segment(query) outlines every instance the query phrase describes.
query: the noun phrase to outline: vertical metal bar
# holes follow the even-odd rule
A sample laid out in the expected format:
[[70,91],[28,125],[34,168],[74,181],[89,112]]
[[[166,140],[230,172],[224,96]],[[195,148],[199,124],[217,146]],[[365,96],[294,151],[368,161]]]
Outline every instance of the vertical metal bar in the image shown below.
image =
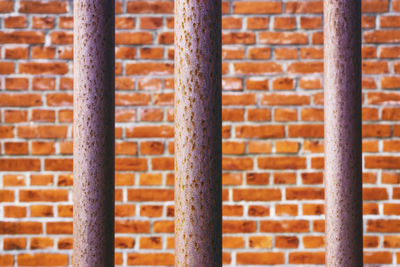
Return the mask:
[[175,0],[175,152],[175,266],[222,266],[222,214],[221,201],[222,196],[221,181],[221,68],[221,0]]
[[362,149],[361,104],[361,0],[324,0],[324,103],[325,125],[325,198],[326,266],[363,266],[363,256],[362,251],[363,247],[362,206]]
[[74,208],[73,213],[74,223],[73,266],[114,266],[114,81],[115,77],[114,48],[114,11],[114,0],[74,0],[74,179],[73,196]]

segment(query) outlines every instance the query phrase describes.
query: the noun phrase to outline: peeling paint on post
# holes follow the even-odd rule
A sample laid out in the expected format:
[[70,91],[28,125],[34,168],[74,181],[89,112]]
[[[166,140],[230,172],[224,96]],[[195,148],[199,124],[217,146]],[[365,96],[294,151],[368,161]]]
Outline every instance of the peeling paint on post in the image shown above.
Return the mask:
[[325,127],[325,196],[326,266],[363,266],[362,207],[362,153],[361,112],[361,0],[325,0],[324,5],[324,101]]
[[73,266],[114,266],[114,64],[114,0],[74,0],[74,176],[73,199],[74,204],[73,217],[74,237]]
[[221,200],[222,196],[221,175],[221,48],[221,0],[175,0],[175,152],[175,266],[222,266],[222,213]]

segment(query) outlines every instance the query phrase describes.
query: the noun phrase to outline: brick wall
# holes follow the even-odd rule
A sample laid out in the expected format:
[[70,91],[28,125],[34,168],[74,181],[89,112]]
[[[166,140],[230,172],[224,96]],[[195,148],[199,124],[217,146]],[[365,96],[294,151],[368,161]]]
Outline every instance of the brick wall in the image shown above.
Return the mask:
[[[229,266],[262,264],[267,265],[324,264],[323,236],[323,95],[322,84],[323,62],[322,1],[231,1],[223,1],[223,167],[224,263]],[[0,1],[1,84],[0,101],[0,184],[0,266],[62,266],[71,264],[72,244],[72,39],[72,1]],[[171,0],[147,1],[118,0],[116,6],[116,171],[116,265],[173,265],[173,4]],[[365,263],[381,265],[400,263],[400,89],[400,0],[365,0],[363,4],[363,72],[364,228]]]

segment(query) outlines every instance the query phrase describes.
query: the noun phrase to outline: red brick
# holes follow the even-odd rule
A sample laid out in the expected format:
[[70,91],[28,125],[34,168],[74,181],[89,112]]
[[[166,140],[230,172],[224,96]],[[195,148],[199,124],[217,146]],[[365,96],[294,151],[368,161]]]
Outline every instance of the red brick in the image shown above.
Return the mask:
[[66,138],[67,136],[67,132],[68,128],[67,126],[45,125],[39,125],[37,126],[18,126],[17,128],[18,136],[22,138]]
[[[13,138],[14,136],[14,127],[12,126],[0,126],[0,138]],[[5,147],[7,146],[5,142]]]
[[29,44],[43,44],[44,42],[44,34],[43,32],[31,31],[16,31],[14,32],[0,32],[0,42],[3,43],[13,43],[24,44],[22,43]]
[[222,154],[234,154],[232,155],[244,154],[245,152],[245,143],[243,142],[231,142],[227,141],[222,143]]
[[160,14],[165,13],[173,13],[173,9],[174,3],[170,1],[150,1],[152,2],[144,1],[131,1],[127,3],[127,12],[130,13],[156,13]]
[[173,73],[173,64],[169,63],[165,63],[145,62],[140,62],[136,63],[127,63],[125,67],[126,67],[126,74],[129,75],[172,75]]
[[32,28],[37,29],[50,29],[54,28],[55,22],[55,21],[54,17],[51,17],[47,16],[45,17],[33,17],[32,20]]
[[278,2],[257,2],[252,1],[248,2],[234,2],[233,7],[233,13],[236,14],[277,14],[282,12],[282,3]]
[[251,170],[253,167],[253,159],[251,158],[230,158],[224,157],[222,160],[222,169],[225,170]]
[[[4,1],[0,1],[0,13],[9,13],[13,11],[14,7],[14,1],[6,0]],[[6,259],[9,255],[4,255]]]
[[322,19],[319,17],[301,17],[300,20],[300,24],[301,28],[308,29],[320,29],[322,26]]
[[242,25],[242,20],[241,18],[227,17],[223,17],[222,20],[222,29],[241,29]]
[[281,200],[282,197],[280,189],[234,189],[233,192],[233,200],[236,201],[243,201],[241,200],[250,201],[274,201]]
[[323,1],[308,1],[302,2],[304,1],[299,1],[297,2],[288,2],[286,3],[286,7],[285,9],[286,13],[313,13],[317,14],[323,12]]
[[296,48],[282,48],[276,47],[274,50],[275,58],[278,59],[282,60],[287,59],[297,59],[298,57],[298,52]]
[[28,57],[28,48],[26,47],[12,46],[14,47],[7,47],[4,49],[5,53],[5,58],[8,59],[27,59]]
[[310,97],[306,95],[294,94],[264,94],[263,96],[262,94],[261,104],[266,105],[309,105],[310,103]]
[[222,105],[226,106],[233,105],[254,105],[256,101],[256,95],[254,94],[226,94],[226,93],[222,95]]
[[283,125],[261,125],[257,126],[237,126],[236,129],[235,133],[236,137],[241,138],[280,138],[285,136],[285,130]]
[[262,29],[267,29],[269,24],[269,18],[267,17],[248,17],[247,20],[247,29],[255,30]]
[[134,126],[136,127],[128,128],[126,130],[126,136],[129,138],[151,137],[173,137],[174,135],[174,130],[172,126]]
[[306,159],[302,157],[259,157],[257,162],[260,169],[305,169],[306,167]]
[[242,109],[222,109],[222,120],[225,121],[243,121],[244,119],[244,110]]
[[365,168],[378,169],[382,169],[380,168],[387,169],[398,169],[399,167],[400,162],[400,158],[395,156],[366,156],[365,159]]
[[10,74],[14,73],[14,63],[12,62],[0,62],[0,74]]
[[223,60],[232,59],[244,59],[244,49],[240,47],[228,48],[224,47],[222,51],[222,58]]
[[130,32],[132,33],[126,32],[117,32],[115,38],[116,45],[117,44],[133,45],[144,44],[150,44],[153,42],[153,38],[151,33],[147,32]]
[[40,160],[38,159],[10,159],[12,158],[8,159],[2,158],[4,159],[0,159],[0,171],[39,171],[40,169]]
[[145,105],[149,104],[150,100],[151,100],[150,95],[146,94],[116,94],[115,97],[115,105],[118,106],[130,106]]
[[366,231],[369,232],[379,232],[383,233],[400,232],[400,220],[390,219],[385,219],[387,220],[381,219],[377,219],[379,220],[368,220],[367,222],[367,226]]
[[22,16],[10,16],[4,18],[4,24],[5,28],[25,28],[27,25],[27,21],[26,17]]
[[275,108],[274,117],[274,121],[281,122],[293,121],[297,121],[297,111],[296,109],[288,108]]
[[272,62],[245,62],[241,62],[239,63],[235,63],[233,64],[235,71],[235,73],[240,74],[273,74],[282,73],[282,67],[280,64]]
[[275,17],[274,20],[274,29],[285,30],[292,30],[296,28],[296,18],[294,17]]
[[222,36],[222,42],[224,45],[229,44],[254,44],[255,42],[255,34],[253,33],[235,32],[231,32],[229,33],[223,33]]
[[42,122],[54,122],[55,120],[55,112],[54,110],[50,110],[34,109],[32,112],[31,116],[33,121]]
[[262,44],[266,44],[285,45],[306,44],[308,43],[308,39],[307,35],[303,33],[289,32],[263,32],[259,34],[259,43]]
[[20,1],[20,6],[18,11],[22,13],[41,13],[45,14],[52,13],[57,14],[62,13],[66,13],[67,11],[67,2],[59,1],[51,1],[47,2],[43,1]]
[[68,71],[68,65],[65,63],[57,62],[45,63],[33,62],[30,62],[26,63],[20,63],[19,66],[19,73],[34,74],[66,74]]
[[324,135],[324,126],[322,125],[307,124],[303,125],[290,125],[288,129],[288,136],[291,137],[315,138],[322,138]]
[[293,90],[294,88],[294,80],[290,78],[286,78],[286,77],[284,78],[277,78],[273,80],[272,85],[273,89],[276,90]]
[[387,12],[388,10],[388,0],[363,0],[362,3],[362,12],[365,13],[370,13]]
[[396,30],[377,30],[375,31],[369,31],[364,33],[364,39],[366,43],[396,43],[400,42],[400,31]]
[[4,145],[4,150],[5,154],[24,155],[28,154],[28,143],[24,142],[5,142]]

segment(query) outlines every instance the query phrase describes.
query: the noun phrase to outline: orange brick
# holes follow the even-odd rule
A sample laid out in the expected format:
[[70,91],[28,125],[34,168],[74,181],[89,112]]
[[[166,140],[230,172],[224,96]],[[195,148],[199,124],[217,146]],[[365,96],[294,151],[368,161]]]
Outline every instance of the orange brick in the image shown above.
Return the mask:
[[162,241],[161,237],[141,237],[139,241],[139,248],[142,249],[161,249],[162,247]]
[[222,240],[223,248],[244,248],[244,238],[240,237],[232,236],[223,236]]
[[[26,238],[4,238],[3,241],[3,249],[6,250],[18,250],[25,249],[26,247],[27,242]],[[1,263],[0,265],[1,267]]]
[[276,236],[275,239],[275,247],[278,248],[288,249],[291,248],[297,248],[299,244],[299,239],[295,236]]
[[236,201],[240,201],[244,200],[249,201],[272,201],[281,200],[282,197],[280,189],[234,189],[233,192],[233,200]]
[[223,225],[222,229],[223,233],[248,233],[255,232],[256,230],[256,222],[254,221],[243,221],[225,220],[224,222],[223,220]]
[[40,253],[38,254],[19,254],[17,257],[17,261],[19,266],[67,266],[69,262],[68,261],[68,255],[66,254],[50,254]]
[[305,158],[301,157],[261,157],[259,158],[258,159],[258,166],[263,169],[303,169],[306,167],[306,163]]
[[128,253],[127,260],[128,265],[154,265],[169,266],[174,265],[174,255],[171,253]]
[[290,252],[289,255],[289,263],[294,264],[324,264],[325,262],[325,253],[323,252],[307,252],[303,251],[305,252]]
[[27,212],[25,207],[17,206],[5,206],[4,209],[4,217],[7,218],[21,218],[26,217]]
[[250,236],[249,239],[249,247],[252,248],[271,248],[272,246],[272,238],[269,236]]
[[40,237],[35,237],[30,239],[30,249],[42,249],[51,248],[53,245],[53,240],[52,238]]
[[2,221],[4,222],[0,222],[0,233],[4,235],[5,234],[41,234],[42,232],[42,223],[38,222],[31,222],[27,221],[21,222],[6,222]]
[[261,221],[260,224],[260,231],[263,232],[291,232],[295,233],[308,232],[309,228],[309,222],[305,220],[286,220],[274,221],[268,220],[270,221]]
[[284,253],[282,252],[238,252],[236,257],[237,263],[242,264],[249,264],[254,265],[252,264],[261,265],[269,265],[280,264],[284,264]]

